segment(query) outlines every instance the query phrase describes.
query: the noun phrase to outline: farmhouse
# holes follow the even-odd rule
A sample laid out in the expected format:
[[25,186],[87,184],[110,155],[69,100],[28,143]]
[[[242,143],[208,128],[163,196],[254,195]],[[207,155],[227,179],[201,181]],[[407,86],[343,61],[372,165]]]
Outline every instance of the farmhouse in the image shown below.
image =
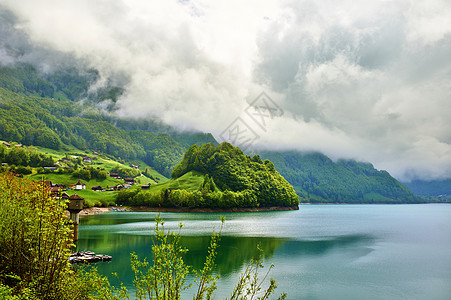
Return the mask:
[[86,184],[81,182],[80,178],[79,181],[75,184],[70,185],[70,188],[76,190],[82,190],[86,189]]
[[124,180],[125,184],[133,185],[135,182],[134,178],[125,178]]
[[107,189],[100,187],[102,186],[95,186],[90,189],[93,191],[104,191]]

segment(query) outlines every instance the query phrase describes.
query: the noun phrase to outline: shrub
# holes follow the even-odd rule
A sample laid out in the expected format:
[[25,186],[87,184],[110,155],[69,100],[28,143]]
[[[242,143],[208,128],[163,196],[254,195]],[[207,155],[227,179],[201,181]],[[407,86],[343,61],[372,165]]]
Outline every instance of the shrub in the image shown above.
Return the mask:
[[66,206],[65,202],[49,197],[49,192],[43,185],[24,179],[19,178],[10,173],[0,173],[0,293],[8,293],[12,295],[20,295],[20,299],[68,299],[83,298],[87,291],[78,287],[80,277],[75,275],[68,262],[72,244],[70,236],[71,231],[64,214]]

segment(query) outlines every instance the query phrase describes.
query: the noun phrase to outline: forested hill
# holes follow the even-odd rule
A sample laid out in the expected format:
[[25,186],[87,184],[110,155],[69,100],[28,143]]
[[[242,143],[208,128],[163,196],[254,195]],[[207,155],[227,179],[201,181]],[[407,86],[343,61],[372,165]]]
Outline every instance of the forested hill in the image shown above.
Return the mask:
[[[208,179],[204,182],[203,189],[207,191],[218,192],[217,198],[221,201],[229,200],[230,196],[234,195],[236,199],[242,198],[246,203],[245,207],[294,206],[299,204],[299,200],[293,188],[275,169],[273,163],[268,160],[262,161],[258,155],[251,157],[243,153],[238,147],[234,147],[227,143],[222,143],[216,146],[209,144],[205,144],[200,147],[196,145],[191,146],[184,156],[182,160],[176,167],[172,173],[173,178],[179,178],[188,173],[194,171],[202,174]],[[240,207],[240,205],[233,204],[232,207]]]
[[[109,87],[99,91],[95,96],[88,93],[89,83],[96,78],[96,71],[80,74],[75,70],[57,72],[46,78],[42,77],[31,65],[19,65],[15,67],[0,67],[0,139],[28,145],[40,146],[53,149],[64,149],[68,146],[73,146],[81,150],[89,149],[107,154],[126,160],[141,159],[164,175],[169,176],[174,166],[178,163],[189,146],[193,144],[202,144],[207,142],[216,143],[211,134],[195,133],[179,133],[168,126],[153,120],[127,120],[116,118],[113,114],[94,109],[95,102],[108,97],[114,102],[121,89],[115,87]],[[82,105],[76,101],[89,96],[94,100]]]
[[275,167],[285,179],[293,185],[301,200],[305,202],[318,203],[330,202],[335,203],[414,203],[423,202],[424,200],[414,195],[406,186],[402,184],[385,171],[379,171],[374,168],[372,164],[358,162],[351,160],[340,160],[335,162],[323,154],[317,153],[282,152],[261,152],[260,155],[263,159],[269,159],[274,163]]

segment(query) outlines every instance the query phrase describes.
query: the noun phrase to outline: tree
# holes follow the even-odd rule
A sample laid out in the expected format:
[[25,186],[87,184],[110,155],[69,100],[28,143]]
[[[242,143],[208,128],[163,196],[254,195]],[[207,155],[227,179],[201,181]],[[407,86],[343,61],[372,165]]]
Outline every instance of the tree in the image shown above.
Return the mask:
[[75,299],[88,298],[88,289],[84,289],[90,284],[81,284],[83,278],[76,275],[68,263],[72,241],[70,236],[72,231],[65,216],[66,203],[51,197],[46,187],[37,183],[19,178],[9,173],[0,173],[0,290],[7,290],[10,295],[21,295],[21,299]]

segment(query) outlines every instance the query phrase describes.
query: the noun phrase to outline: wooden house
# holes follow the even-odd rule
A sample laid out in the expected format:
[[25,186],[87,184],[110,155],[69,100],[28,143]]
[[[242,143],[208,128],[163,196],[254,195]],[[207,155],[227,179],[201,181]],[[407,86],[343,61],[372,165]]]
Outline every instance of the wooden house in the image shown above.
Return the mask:
[[80,178],[79,181],[75,184],[73,189],[78,190],[82,190],[86,189],[86,184],[81,182]]
[[107,189],[100,187],[102,186],[95,186],[90,189],[93,191],[104,191]]
[[135,182],[134,178],[124,178],[125,185],[126,184],[128,184],[133,185]]

